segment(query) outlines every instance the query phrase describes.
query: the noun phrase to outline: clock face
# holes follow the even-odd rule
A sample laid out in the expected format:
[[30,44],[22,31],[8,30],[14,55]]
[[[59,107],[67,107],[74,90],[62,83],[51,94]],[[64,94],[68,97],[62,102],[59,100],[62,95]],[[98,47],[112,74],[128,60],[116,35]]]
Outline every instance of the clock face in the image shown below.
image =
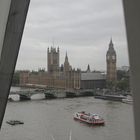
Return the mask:
[[115,56],[112,56],[112,59],[115,60]]
[[108,59],[111,57],[108,55],[107,58]]

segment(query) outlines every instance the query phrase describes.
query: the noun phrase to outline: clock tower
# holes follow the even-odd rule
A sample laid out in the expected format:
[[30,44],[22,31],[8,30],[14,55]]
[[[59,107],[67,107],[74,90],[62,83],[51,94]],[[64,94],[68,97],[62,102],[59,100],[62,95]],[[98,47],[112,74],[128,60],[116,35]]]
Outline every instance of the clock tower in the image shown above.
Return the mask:
[[114,49],[114,45],[112,41],[112,39],[111,39],[109,44],[109,48],[106,55],[107,69],[107,81],[110,82],[115,82],[117,80],[116,65],[116,53]]

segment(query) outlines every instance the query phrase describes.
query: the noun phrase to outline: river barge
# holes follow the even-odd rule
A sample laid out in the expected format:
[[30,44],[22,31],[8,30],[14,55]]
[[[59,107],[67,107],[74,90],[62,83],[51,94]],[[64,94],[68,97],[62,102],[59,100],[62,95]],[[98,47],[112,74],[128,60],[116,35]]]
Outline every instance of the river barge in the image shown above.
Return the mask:
[[123,101],[121,100],[126,98],[126,97],[122,95],[117,95],[110,94],[106,95],[98,95],[94,96],[94,98],[107,100],[118,101]]
[[8,124],[11,125],[17,125],[24,124],[24,122],[17,120],[10,120],[5,122]]

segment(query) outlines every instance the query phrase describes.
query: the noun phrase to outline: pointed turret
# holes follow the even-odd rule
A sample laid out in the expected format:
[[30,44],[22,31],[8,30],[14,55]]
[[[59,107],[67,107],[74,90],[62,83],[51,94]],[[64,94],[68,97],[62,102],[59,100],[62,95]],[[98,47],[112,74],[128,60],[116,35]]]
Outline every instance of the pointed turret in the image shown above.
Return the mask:
[[67,51],[65,57],[65,62],[63,63],[68,63],[69,64],[68,60]]
[[65,71],[69,71],[70,67],[68,59],[67,52],[66,53],[64,65],[64,69]]
[[110,40],[109,46],[113,46],[112,36]]
[[90,65],[88,64],[87,68],[87,72],[91,72],[90,69]]
[[65,60],[68,60],[67,51],[66,52]]
[[107,52],[107,55],[116,55],[116,53],[114,49],[114,45],[112,39],[112,37],[109,44],[109,48]]

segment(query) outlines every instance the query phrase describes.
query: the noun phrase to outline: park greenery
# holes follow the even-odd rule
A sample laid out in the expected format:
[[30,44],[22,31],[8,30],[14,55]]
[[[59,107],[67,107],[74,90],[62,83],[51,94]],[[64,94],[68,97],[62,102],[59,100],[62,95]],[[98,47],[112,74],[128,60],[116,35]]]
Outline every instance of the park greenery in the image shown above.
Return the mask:
[[117,72],[117,81],[113,82],[111,81],[107,82],[107,88],[111,90],[125,91],[129,91],[130,89],[130,83],[129,85],[130,79],[129,81],[130,78],[129,71],[125,71],[119,70]]

